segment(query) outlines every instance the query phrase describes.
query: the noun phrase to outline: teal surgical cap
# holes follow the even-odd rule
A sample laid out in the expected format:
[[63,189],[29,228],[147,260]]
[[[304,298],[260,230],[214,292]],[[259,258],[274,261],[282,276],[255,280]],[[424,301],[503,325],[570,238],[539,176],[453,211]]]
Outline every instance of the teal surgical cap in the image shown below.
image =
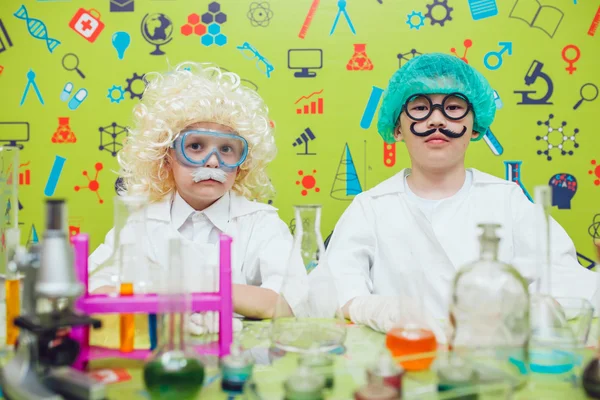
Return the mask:
[[390,80],[379,111],[377,129],[386,143],[394,143],[394,130],[403,107],[408,98],[415,94],[446,94],[458,92],[466,96],[472,105],[474,114],[474,123],[473,130],[481,134],[475,140],[481,139],[494,119],[496,109],[492,88],[484,76],[472,67],[457,57],[440,53],[430,53],[415,57],[408,62],[394,73]]

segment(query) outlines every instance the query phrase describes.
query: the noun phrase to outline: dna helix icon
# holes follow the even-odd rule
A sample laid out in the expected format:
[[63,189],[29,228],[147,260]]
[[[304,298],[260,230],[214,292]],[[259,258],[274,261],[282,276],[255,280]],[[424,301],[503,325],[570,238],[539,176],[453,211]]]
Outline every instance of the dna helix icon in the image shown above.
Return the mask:
[[33,18],[29,18],[27,10],[22,4],[18,11],[13,14],[19,19],[25,20],[27,24],[27,28],[31,36],[37,39],[45,40],[49,51],[52,53],[53,51],[61,42],[55,39],[49,38],[46,26],[43,22],[37,19]]

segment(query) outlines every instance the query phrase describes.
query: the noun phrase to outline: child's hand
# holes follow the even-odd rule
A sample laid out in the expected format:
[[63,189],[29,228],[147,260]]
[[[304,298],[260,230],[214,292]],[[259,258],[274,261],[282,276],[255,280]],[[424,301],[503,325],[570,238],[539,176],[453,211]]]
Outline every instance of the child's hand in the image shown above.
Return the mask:
[[[191,315],[188,321],[187,328],[188,332],[193,335],[198,335],[219,333],[218,316],[217,312],[208,312],[206,313],[195,313]],[[238,332],[242,330],[243,324],[241,320],[234,317],[232,323],[233,332]]]

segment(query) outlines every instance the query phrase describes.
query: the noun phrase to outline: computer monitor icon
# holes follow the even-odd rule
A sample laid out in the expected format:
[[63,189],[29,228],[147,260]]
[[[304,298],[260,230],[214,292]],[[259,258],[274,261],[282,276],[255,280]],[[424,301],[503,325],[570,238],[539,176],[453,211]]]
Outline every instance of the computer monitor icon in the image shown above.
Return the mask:
[[316,76],[316,72],[308,71],[311,69],[321,69],[323,62],[323,53],[322,49],[288,49],[288,69],[299,69],[300,71],[294,73],[294,76],[298,78],[311,78]]

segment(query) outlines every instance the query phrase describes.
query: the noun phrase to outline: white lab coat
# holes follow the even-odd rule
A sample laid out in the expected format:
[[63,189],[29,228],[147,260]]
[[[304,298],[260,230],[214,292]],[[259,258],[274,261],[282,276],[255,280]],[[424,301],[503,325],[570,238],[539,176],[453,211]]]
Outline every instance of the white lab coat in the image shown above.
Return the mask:
[[[460,267],[479,258],[479,223],[498,223],[503,226],[497,231],[501,239],[499,247],[499,259],[515,266],[530,283],[530,292],[537,277],[536,256],[539,252],[537,237],[543,238],[543,226],[538,225],[541,218],[537,207],[528,200],[518,185],[472,168],[473,181],[466,195],[447,199],[436,206],[430,223],[418,206],[410,201],[405,191],[404,180],[410,170],[404,170],[373,188],[356,196],[337,224],[322,263],[330,269],[336,282],[340,307],[356,296],[374,294],[419,296],[424,299],[424,307],[436,320],[446,320],[453,278]],[[553,296],[586,298],[596,307],[597,278],[595,274],[579,265],[574,244],[562,227],[552,219],[551,229],[552,269],[551,287]],[[413,268],[423,271],[424,287],[416,287]]]
[[[288,265],[294,269],[294,274],[302,279],[306,278],[306,272],[299,254],[295,255],[290,259],[293,242],[288,226],[279,218],[276,207],[251,201],[231,191],[228,211],[228,215],[223,216],[224,233],[232,237],[232,283],[252,285],[270,289],[278,293],[281,287]],[[184,261],[189,264],[191,259],[195,265],[191,268],[203,269],[207,266],[214,268],[218,265],[218,244],[198,243],[185,239],[173,225],[171,219],[171,207],[173,196],[168,196],[163,200],[149,205],[147,209],[147,237],[142,238],[144,251],[151,262],[163,271],[168,263],[168,237],[172,235],[179,236],[184,246],[190,248],[182,250],[187,257]],[[114,227],[107,234],[104,242],[88,258],[90,273],[103,263],[110,259],[113,249]],[[104,285],[116,285],[115,279],[119,274],[118,267],[114,265],[107,265],[89,278],[89,291]],[[293,293],[289,293],[286,299],[293,309],[300,299],[305,300],[306,293],[298,293],[305,289],[306,280],[295,285],[298,289],[296,299]],[[188,289],[207,289],[203,282],[189,282]],[[194,276],[191,280],[200,279],[208,275],[189,273],[189,265],[186,269],[186,276]]]

